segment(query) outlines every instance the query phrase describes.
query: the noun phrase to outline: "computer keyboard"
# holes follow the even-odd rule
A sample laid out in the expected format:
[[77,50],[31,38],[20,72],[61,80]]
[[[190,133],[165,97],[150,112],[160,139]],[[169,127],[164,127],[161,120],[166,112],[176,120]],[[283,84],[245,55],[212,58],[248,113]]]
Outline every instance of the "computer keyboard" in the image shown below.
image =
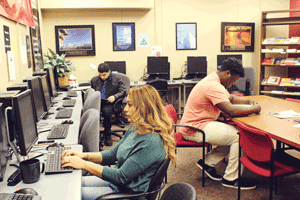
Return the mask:
[[55,119],[57,119],[70,118],[72,115],[73,110],[71,109],[62,109],[61,111],[60,109],[56,115]]
[[71,90],[67,92],[67,96],[70,97],[77,97],[77,92],[72,90]]
[[0,193],[0,200],[41,200],[41,196],[33,195],[29,194],[13,193]]
[[74,107],[76,103],[76,100],[65,100],[62,105],[64,107]]
[[67,134],[68,136],[69,124],[59,124],[57,125],[52,126],[51,130],[52,131],[48,134],[47,139],[62,139],[66,138]]
[[61,165],[61,155],[64,150],[67,150],[72,148],[70,147],[64,147],[58,146],[60,147],[55,146],[57,147],[49,147],[48,150],[47,159],[45,167],[45,174],[51,174],[64,173],[68,173],[73,172],[73,168],[69,167],[62,168]]

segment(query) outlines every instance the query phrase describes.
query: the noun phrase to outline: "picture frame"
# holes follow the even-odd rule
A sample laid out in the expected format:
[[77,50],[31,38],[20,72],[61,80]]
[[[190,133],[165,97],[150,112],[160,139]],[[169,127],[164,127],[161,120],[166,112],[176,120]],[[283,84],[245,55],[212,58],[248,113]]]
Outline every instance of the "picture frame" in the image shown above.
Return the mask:
[[112,23],[113,44],[113,51],[135,51],[135,23],[128,22],[130,23]]
[[186,23],[176,23],[176,50],[197,50],[197,23],[193,22],[190,22]]
[[254,50],[254,42],[255,36],[254,38],[255,30],[255,23],[232,22],[221,22],[221,52],[253,52]]
[[56,53],[60,55],[62,54],[66,54],[66,57],[77,56],[94,56],[96,55],[95,44],[95,36],[94,25],[67,25],[63,26],[55,26],[56,51]]

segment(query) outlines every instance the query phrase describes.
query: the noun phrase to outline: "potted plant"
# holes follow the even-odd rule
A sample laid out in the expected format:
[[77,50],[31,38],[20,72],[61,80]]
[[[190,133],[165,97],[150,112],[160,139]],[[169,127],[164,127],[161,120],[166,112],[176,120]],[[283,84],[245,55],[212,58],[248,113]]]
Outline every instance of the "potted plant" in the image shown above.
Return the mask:
[[66,60],[65,58],[66,54],[63,54],[60,56],[54,52],[54,51],[49,48],[48,49],[50,53],[50,54],[47,52],[48,53],[43,56],[47,58],[47,59],[44,63],[44,68],[48,68],[52,67],[54,70],[56,67],[57,73],[59,86],[63,86],[68,85],[68,73],[72,71],[75,71],[75,66],[73,65],[72,64],[70,60]]

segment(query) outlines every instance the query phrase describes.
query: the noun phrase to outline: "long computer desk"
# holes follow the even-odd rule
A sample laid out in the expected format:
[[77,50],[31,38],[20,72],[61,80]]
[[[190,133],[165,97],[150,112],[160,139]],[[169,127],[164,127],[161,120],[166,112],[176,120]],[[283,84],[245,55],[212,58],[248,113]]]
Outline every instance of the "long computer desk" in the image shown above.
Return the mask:
[[[9,163],[4,177],[3,182],[0,182],[0,193],[12,193],[20,189],[25,188],[29,188],[34,189],[43,200],[63,199],[64,200],[70,199],[71,200],[81,200],[82,174],[81,170],[74,169],[72,173],[55,174],[45,175],[45,173],[42,173],[39,180],[35,183],[27,184],[23,183],[23,181],[14,186],[7,186],[7,180],[10,175],[17,169],[13,166],[9,166],[9,164],[18,164],[14,157]],[[44,148],[38,147],[34,147],[29,155],[31,158],[38,154],[42,153],[46,153],[45,146]],[[75,150],[82,151],[82,145],[72,145],[71,147]],[[39,157],[41,163],[45,161],[47,155]]]
[[272,97],[263,95],[258,95],[256,96],[248,96],[245,98],[256,100],[261,106],[261,112],[258,114],[253,114],[249,116],[245,117],[241,117],[233,118],[233,121],[239,121],[256,128],[265,131],[269,134],[271,138],[277,140],[277,147],[281,148],[281,143],[289,144],[287,145],[300,149],[300,129],[292,126],[296,124],[290,120],[300,119],[300,117],[294,118],[282,119],[272,116],[267,113],[272,112],[276,112],[292,110],[300,114],[300,104],[292,102],[286,101],[282,99]]
[[187,98],[187,94],[185,93],[187,93],[186,89],[190,87],[194,87],[199,81],[195,81],[191,79],[192,80],[185,79],[181,79],[177,81],[181,82],[183,89],[183,105],[185,108]]
[[[181,116],[181,87],[182,83],[181,81],[173,80],[169,80],[167,81],[168,83],[168,89],[174,89],[172,88],[178,89],[178,115]],[[131,87],[142,85],[144,85],[148,82],[144,81],[131,81],[130,86]]]
[[[3,182],[0,182],[0,193],[9,192],[13,192],[19,189],[24,188],[31,188],[37,191],[38,195],[42,196],[42,200],[49,199],[49,200],[56,199],[66,199],[79,200],[81,199],[82,175],[82,171],[74,169],[72,173],[67,173],[46,175],[42,173],[39,180],[36,183],[28,184],[23,183],[22,181],[15,186],[7,186],[7,179],[17,168],[13,166],[9,166],[10,164],[14,164],[18,165],[17,160],[14,156],[11,161],[9,161],[7,169],[4,177]],[[71,97],[72,99],[76,99],[76,103],[74,107],[70,107],[73,111],[72,117],[66,120],[72,120],[74,123],[70,125],[68,136],[64,139],[57,139],[57,143],[62,143],[66,146],[70,146],[74,149],[82,152],[82,146],[78,145],[78,141],[79,129],[82,105],[82,101],[81,92],[77,91],[77,97]],[[49,112],[54,112],[54,114],[50,115],[48,119],[40,121],[38,124],[43,124],[44,129],[48,129],[55,124],[58,124],[67,119],[55,119],[56,113],[57,113],[56,108],[61,107],[63,102],[63,98],[67,96],[67,92],[61,92],[61,94],[54,98],[52,102],[58,102],[51,108]],[[47,157],[47,151],[46,149],[47,145],[35,145],[32,149],[29,154],[29,159],[44,152],[44,156],[39,157],[41,163],[46,161]],[[47,140],[47,136],[49,132],[44,132],[39,134],[39,141]],[[39,128],[38,131],[44,130]]]
[[69,132],[66,138],[64,139],[58,139],[56,140],[60,143],[66,144],[78,144],[78,137],[80,120],[82,107],[82,95],[80,91],[77,91],[77,97],[71,97],[71,99],[76,99],[76,103],[74,107],[64,107],[66,108],[73,109],[73,112],[71,118],[63,119],[55,119],[55,117],[58,111],[56,110],[58,107],[62,107],[63,102],[64,102],[63,98],[67,96],[67,92],[61,92],[61,94],[54,98],[53,102],[59,102],[52,105],[54,106],[50,108],[49,112],[55,113],[51,115],[45,120],[40,120],[38,123],[38,132],[42,132],[39,135],[39,141],[43,141],[47,140],[47,135],[48,135],[50,131],[43,132],[43,131],[51,129],[52,126],[56,124],[60,124],[64,121],[67,120],[71,120],[75,123],[69,125]]

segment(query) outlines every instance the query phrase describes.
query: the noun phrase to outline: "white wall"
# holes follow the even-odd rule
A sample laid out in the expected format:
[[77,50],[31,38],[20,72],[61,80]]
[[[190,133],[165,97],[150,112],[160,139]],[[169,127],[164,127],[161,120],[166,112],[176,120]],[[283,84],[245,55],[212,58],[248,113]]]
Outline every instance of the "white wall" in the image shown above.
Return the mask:
[[[78,80],[90,80],[91,77],[97,75],[97,70],[90,69],[89,64],[93,63],[96,65],[107,60],[125,60],[127,65],[127,71],[131,80],[137,80],[141,77],[146,66],[147,57],[151,54],[150,48],[139,48],[136,44],[136,51],[129,51],[117,52],[112,50],[112,22],[135,22],[136,34],[136,42],[138,42],[138,33],[148,33],[150,38],[150,46],[162,46],[164,56],[168,56],[171,63],[171,78],[179,77],[181,73],[181,69],[186,60],[187,56],[194,55],[207,56],[208,66],[208,74],[217,69],[217,54],[229,54],[220,52],[221,30],[221,22],[255,22],[255,51],[250,53],[243,53],[243,66],[253,66],[257,73],[257,78],[259,73],[261,14],[262,11],[278,10],[284,10],[289,9],[289,0],[254,0],[250,1],[246,0],[215,0],[211,1],[203,0],[142,0],[138,1],[134,0],[88,1],[82,1],[58,0],[46,1],[42,0],[40,4],[42,8],[41,30],[43,53],[47,52],[48,47],[55,50],[55,43],[54,26],[59,25],[78,25],[91,24],[95,25],[96,45],[96,56],[76,57],[70,57],[77,70],[71,73],[76,75]],[[0,70],[1,90],[14,83],[23,81],[22,79],[31,75],[33,69],[28,69],[27,66],[21,63],[18,51],[19,41],[19,36],[24,37],[29,33],[29,28],[18,24],[0,16],[0,23],[10,26],[12,42],[16,47],[14,51],[16,58],[17,80],[13,81],[8,81],[8,76],[6,58],[4,51],[4,45],[0,50]],[[175,26],[175,22],[197,22],[197,50],[181,51],[176,51]],[[101,9],[106,5],[111,8],[114,5],[125,7],[124,4],[130,5],[131,9]],[[140,9],[141,3],[147,7],[153,6],[153,9]],[[286,32],[286,29],[280,27],[280,31]],[[3,34],[0,34],[0,41],[3,41]],[[90,8],[75,9],[83,6]],[[279,31],[274,29],[273,33],[275,34]],[[258,83],[255,89],[257,92]]]

